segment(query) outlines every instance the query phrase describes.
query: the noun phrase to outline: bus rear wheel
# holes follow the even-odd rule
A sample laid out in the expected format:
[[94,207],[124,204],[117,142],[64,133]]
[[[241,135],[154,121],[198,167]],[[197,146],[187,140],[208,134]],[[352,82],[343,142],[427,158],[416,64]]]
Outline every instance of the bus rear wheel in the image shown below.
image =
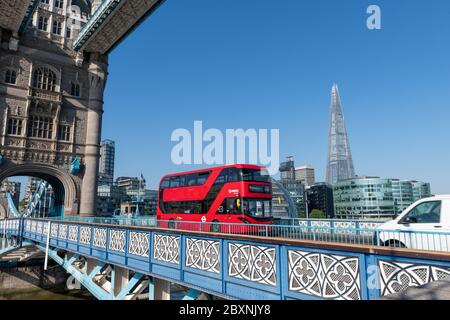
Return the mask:
[[221,227],[218,220],[214,220],[211,225],[210,230],[210,232],[217,233],[219,233],[221,231]]
[[397,240],[388,240],[390,241],[386,241],[384,244],[385,247],[400,248],[406,248],[406,246],[401,242]]
[[175,229],[175,223],[174,219],[170,219],[168,223],[168,228],[173,229]]

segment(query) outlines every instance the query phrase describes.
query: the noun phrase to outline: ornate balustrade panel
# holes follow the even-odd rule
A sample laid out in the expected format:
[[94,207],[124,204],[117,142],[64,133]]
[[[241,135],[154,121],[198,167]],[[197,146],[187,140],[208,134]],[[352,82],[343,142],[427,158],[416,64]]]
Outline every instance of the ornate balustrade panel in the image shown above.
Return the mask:
[[4,236],[4,233],[6,237],[16,236],[19,234],[19,230],[20,220],[18,219],[3,219],[5,220],[0,220],[0,235]]
[[392,259],[392,257],[384,257],[377,259],[379,272],[380,295],[383,296],[403,291],[409,287],[421,286],[434,281],[450,281],[450,265],[437,263],[424,263],[424,261],[418,260],[404,260]]

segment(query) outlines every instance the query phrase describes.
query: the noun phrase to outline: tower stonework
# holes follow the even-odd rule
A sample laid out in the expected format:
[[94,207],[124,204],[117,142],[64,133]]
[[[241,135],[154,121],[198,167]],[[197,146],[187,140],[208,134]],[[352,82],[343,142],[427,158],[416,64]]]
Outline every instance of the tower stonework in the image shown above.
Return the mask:
[[[106,55],[94,53],[82,53],[72,50],[73,42],[81,26],[87,22],[91,12],[89,2],[80,0],[64,1],[49,0],[41,2],[33,13],[25,30],[21,34],[3,27],[0,30],[0,181],[12,176],[32,176],[46,180],[51,184],[55,192],[55,206],[63,208],[65,215],[79,215],[86,216],[95,215],[100,141],[103,106],[103,94],[108,72],[108,64]],[[80,170],[74,169],[72,165],[73,161],[81,163]]]
[[330,123],[329,132],[328,157],[327,161],[326,178],[327,183],[334,184],[339,181],[355,177],[355,172],[351,153],[347,131],[345,124],[338,87],[335,83],[332,88],[331,97]]

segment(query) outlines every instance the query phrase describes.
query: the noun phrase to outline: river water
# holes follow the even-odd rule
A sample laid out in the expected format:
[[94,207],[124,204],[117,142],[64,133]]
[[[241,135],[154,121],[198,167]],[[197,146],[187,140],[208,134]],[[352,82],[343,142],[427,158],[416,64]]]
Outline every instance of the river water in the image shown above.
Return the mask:
[[91,300],[95,299],[90,293],[84,290],[58,291],[52,291],[46,290],[39,288],[29,288],[25,289],[16,289],[0,290],[0,300]]
[[[96,300],[96,298],[90,294],[87,290],[76,290],[56,291],[52,291],[46,290],[39,288],[29,288],[27,289],[16,289],[0,290],[0,300]],[[181,300],[184,296],[184,292],[179,290],[179,288],[173,287],[171,291],[171,300]]]

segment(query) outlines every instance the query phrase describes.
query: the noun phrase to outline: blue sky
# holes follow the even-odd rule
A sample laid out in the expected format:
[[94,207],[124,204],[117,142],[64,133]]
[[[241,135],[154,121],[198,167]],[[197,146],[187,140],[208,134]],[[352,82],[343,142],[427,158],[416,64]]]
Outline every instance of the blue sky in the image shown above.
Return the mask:
[[[202,120],[205,128],[273,128],[280,129],[280,154],[282,159],[287,155],[293,155],[297,165],[310,164],[316,168],[317,181],[324,180],[326,163],[328,122],[331,85],[336,82],[339,86],[357,174],[430,181],[433,193],[450,193],[450,107],[450,0],[397,0],[393,1],[333,0],[213,0],[168,0],[111,53],[109,60],[109,77],[105,94],[103,129],[102,138],[116,140],[116,177],[123,175],[137,176],[143,173],[150,187],[156,187],[161,175],[197,167],[177,166],[171,163],[170,152],[175,143],[170,141],[171,132],[179,127],[192,130],[194,120]],[[366,9],[371,4],[380,5],[382,12],[382,30],[372,31],[366,28]]]

